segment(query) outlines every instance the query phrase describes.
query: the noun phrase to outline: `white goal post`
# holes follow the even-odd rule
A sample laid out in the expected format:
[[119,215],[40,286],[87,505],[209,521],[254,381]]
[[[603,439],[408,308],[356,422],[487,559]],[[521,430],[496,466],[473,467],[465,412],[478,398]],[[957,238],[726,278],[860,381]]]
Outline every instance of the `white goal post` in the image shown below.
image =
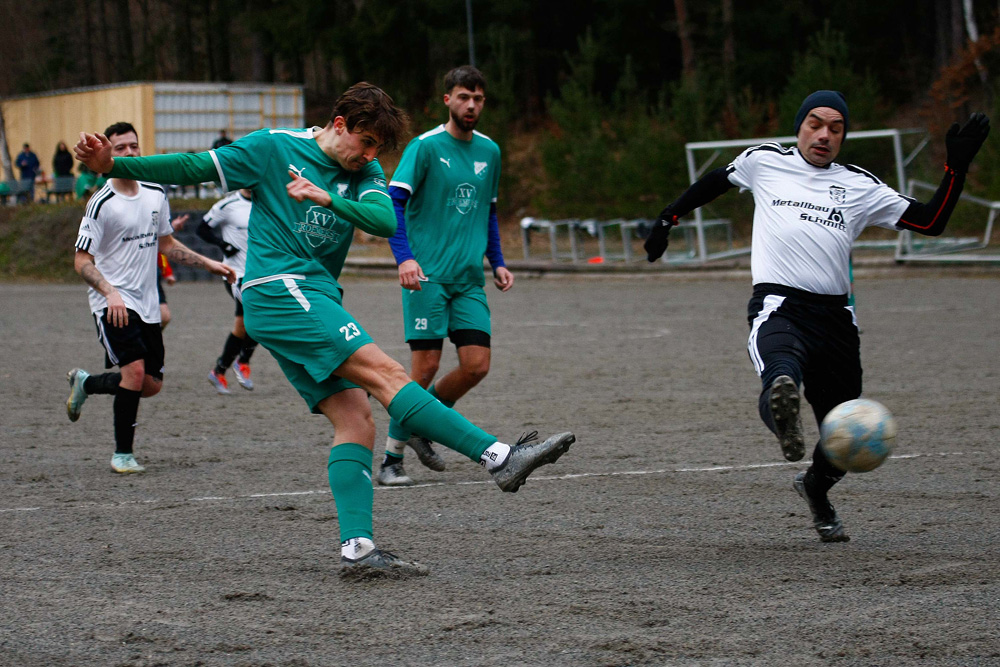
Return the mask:
[[[985,213],[985,224],[982,236],[964,236],[946,235],[941,237],[929,238],[914,234],[907,230],[900,232],[896,248],[895,260],[902,262],[914,262],[921,261],[958,263],[987,262],[991,263],[1000,262],[1000,254],[990,254],[997,248],[989,248],[995,220],[1000,209],[1000,201],[991,201],[962,192],[959,205],[964,202]],[[938,186],[918,180],[911,180],[908,184],[908,196],[916,197],[917,191],[934,192]]]
[[[848,134],[846,140],[851,141],[863,139],[892,139],[898,192],[904,193],[908,191],[906,169],[913,160],[929,142],[929,137],[924,129],[882,129],[881,130],[853,131]],[[687,143],[685,147],[688,172],[690,183],[696,182],[722,153],[723,149],[744,148],[765,143],[776,143],[786,145],[797,143],[796,136],[787,136]],[[731,248],[720,252],[708,253],[705,237],[705,222],[700,208],[694,210],[694,220],[692,224],[696,232],[697,261],[701,262],[750,253],[750,248]],[[903,137],[908,135],[924,135],[916,146],[906,155],[903,146]],[[699,166],[694,155],[701,151],[713,151]],[[890,242],[890,247],[896,245],[898,254],[899,242]]]

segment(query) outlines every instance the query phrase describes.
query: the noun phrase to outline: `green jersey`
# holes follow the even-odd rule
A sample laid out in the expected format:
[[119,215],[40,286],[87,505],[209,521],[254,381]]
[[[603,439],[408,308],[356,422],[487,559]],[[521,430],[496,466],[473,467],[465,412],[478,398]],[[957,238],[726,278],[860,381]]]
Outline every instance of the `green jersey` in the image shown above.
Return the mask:
[[289,171],[293,171],[336,196],[358,202],[365,194],[374,193],[388,197],[384,173],[376,160],[356,172],[346,170],[321,150],[313,137],[313,129],[264,129],[252,133],[233,143],[213,150],[223,190],[249,189],[253,190],[253,204],[249,224],[249,250],[243,284],[285,274],[297,274],[309,280],[337,281],[354,235],[354,224],[335,213],[310,201],[297,202],[287,195],[286,186],[290,179]]
[[412,254],[429,280],[438,283],[463,283],[484,284],[483,261],[487,246],[490,205],[497,201],[500,171],[500,151],[497,144],[481,133],[474,131],[472,141],[457,140],[442,125],[413,139],[407,146],[390,184],[407,190],[411,196],[407,202],[405,213],[406,232]]
[[[222,148],[198,154],[172,154],[130,158],[115,158],[110,176],[153,181],[159,183],[189,184],[216,181],[224,190],[249,189],[253,190],[253,207],[250,218],[249,244],[244,286],[281,278],[304,279],[333,286],[333,293],[341,293],[338,279],[356,227],[378,236],[391,237],[396,225],[382,167],[375,160],[356,172],[346,170],[321,150],[312,129],[260,129]],[[308,200],[299,203],[287,195],[286,185],[291,179],[288,171],[295,171],[329,193],[332,201],[329,207],[321,207]]]

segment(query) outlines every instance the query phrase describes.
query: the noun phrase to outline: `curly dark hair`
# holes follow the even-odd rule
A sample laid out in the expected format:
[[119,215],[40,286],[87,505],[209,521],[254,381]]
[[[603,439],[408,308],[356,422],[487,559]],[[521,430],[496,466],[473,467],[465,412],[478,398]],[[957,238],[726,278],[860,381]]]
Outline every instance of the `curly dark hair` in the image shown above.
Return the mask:
[[331,115],[331,121],[339,116],[343,117],[348,131],[367,131],[372,133],[386,151],[394,151],[403,140],[408,124],[408,118],[405,112],[396,106],[389,95],[375,85],[365,82],[359,82],[347,89],[335,102]]

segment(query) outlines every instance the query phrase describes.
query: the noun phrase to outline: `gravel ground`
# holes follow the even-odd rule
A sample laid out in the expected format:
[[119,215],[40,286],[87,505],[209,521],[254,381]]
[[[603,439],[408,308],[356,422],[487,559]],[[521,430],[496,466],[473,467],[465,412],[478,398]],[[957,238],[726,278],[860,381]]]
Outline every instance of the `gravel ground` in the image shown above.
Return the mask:
[[[348,584],[337,578],[337,519],[324,471],[332,431],[322,418],[310,415],[265,350],[253,360],[257,390],[218,397],[205,379],[231,324],[231,302],[217,283],[182,283],[168,291],[175,322],[166,330],[167,370],[164,392],[141,404],[136,452],[150,471],[142,476],[115,476],[109,469],[112,435],[110,397],[92,397],[77,424],[65,419],[66,371],[75,365],[99,372],[102,360],[82,286],[4,285],[0,294],[0,569],[0,665],[295,665],[1000,665],[1000,583],[997,440],[1000,279],[899,270],[895,276],[858,279],[865,394],[890,407],[900,427],[896,456],[875,472],[849,476],[831,495],[853,540],[845,544],[821,544],[790,481],[802,465],[783,462],[777,443],[756,417],[758,382],[745,351],[748,281],[669,276],[622,279],[561,278],[521,281],[505,296],[491,290],[495,341],[492,373],[457,407],[472,420],[510,442],[526,430],[573,430],[579,440],[557,464],[541,470],[515,495],[500,493],[479,467],[446,450],[447,472],[430,472],[411,457],[406,468],[421,486],[375,490],[375,535],[381,546],[430,566],[431,576],[409,581]],[[393,280],[349,278],[346,304],[388,353],[406,363],[398,291]],[[387,416],[374,404],[379,442],[386,436]],[[455,361],[449,345],[443,367]]]

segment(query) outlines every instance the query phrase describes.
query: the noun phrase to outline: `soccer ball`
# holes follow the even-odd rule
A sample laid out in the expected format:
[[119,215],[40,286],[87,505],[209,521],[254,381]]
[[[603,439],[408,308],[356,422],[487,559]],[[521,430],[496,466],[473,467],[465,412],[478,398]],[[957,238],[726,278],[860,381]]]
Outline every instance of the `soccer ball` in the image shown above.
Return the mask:
[[897,432],[896,423],[891,413],[881,404],[871,399],[856,399],[842,403],[831,410],[824,419],[820,429],[822,449],[829,461],[838,468],[847,472],[865,472],[873,470],[883,463],[893,449]]

